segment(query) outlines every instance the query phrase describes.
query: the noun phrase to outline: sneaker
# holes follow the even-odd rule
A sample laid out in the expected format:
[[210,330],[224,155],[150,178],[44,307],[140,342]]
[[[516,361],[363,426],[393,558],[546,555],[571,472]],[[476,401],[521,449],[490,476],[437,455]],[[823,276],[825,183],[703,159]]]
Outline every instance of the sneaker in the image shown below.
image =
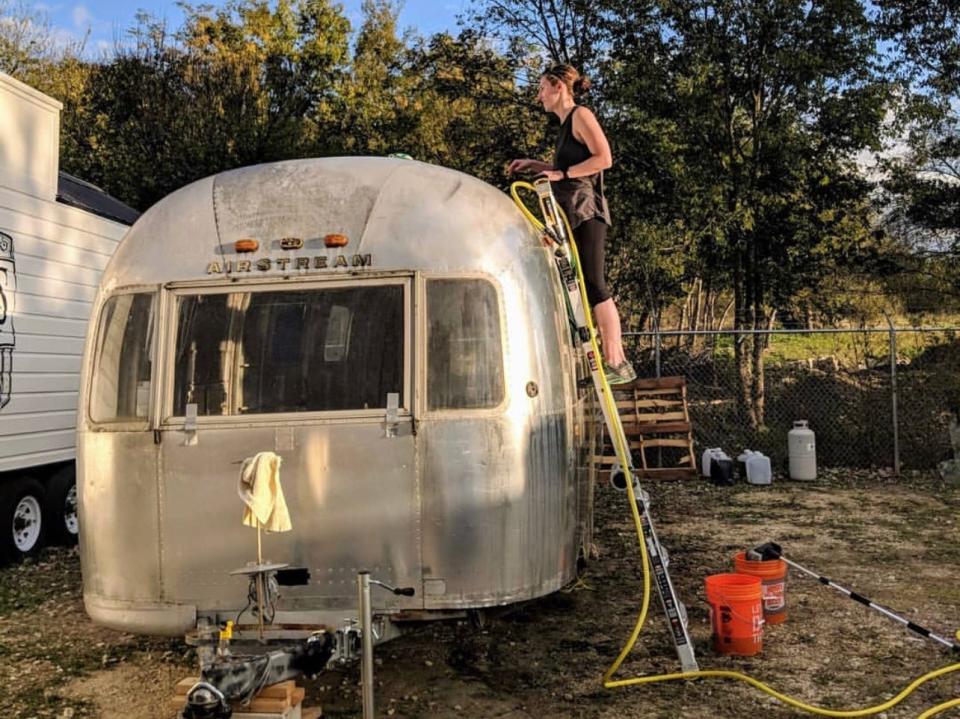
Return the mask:
[[615,366],[608,365],[604,362],[604,371],[608,384],[614,385],[625,384],[634,381],[637,377],[636,373],[631,363],[627,359]]

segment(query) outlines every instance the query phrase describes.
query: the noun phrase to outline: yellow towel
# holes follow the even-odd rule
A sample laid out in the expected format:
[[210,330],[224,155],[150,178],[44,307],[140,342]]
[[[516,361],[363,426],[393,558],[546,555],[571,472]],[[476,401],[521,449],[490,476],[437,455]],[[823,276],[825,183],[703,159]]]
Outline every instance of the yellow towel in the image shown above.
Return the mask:
[[245,505],[242,521],[244,525],[253,527],[260,526],[272,532],[283,532],[293,530],[280,481],[281,456],[265,450],[243,460],[240,473],[238,492]]

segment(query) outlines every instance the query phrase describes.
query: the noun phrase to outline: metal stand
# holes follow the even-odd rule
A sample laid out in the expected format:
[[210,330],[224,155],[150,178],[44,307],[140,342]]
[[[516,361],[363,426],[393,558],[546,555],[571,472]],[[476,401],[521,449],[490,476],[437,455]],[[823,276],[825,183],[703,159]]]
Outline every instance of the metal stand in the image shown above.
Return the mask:
[[361,684],[363,715],[363,719],[374,719],[375,713],[374,686],[374,659],[373,654],[374,636],[370,585],[377,585],[397,595],[404,596],[415,596],[415,589],[411,587],[402,588],[391,586],[383,582],[370,578],[369,571],[363,570],[357,576],[359,618],[361,630]]
[[[256,589],[258,609],[258,639],[262,641],[263,637],[263,623],[264,597],[263,574],[258,572],[255,576],[256,582]],[[256,532],[257,542],[257,565],[263,565],[262,556],[261,527],[259,520],[257,520]]]
[[361,683],[363,714],[364,719],[373,719],[375,714],[374,681],[372,613],[370,589],[370,576],[368,571],[362,571],[357,575],[359,614],[362,646],[361,665]]

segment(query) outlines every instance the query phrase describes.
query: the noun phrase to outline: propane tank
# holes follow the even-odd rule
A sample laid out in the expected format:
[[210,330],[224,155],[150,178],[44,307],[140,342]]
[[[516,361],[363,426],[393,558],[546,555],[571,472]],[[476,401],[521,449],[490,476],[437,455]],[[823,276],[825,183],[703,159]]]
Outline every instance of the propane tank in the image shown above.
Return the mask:
[[789,478],[795,480],[816,480],[816,457],[815,434],[809,427],[807,420],[799,420],[793,422],[793,428],[788,433]]

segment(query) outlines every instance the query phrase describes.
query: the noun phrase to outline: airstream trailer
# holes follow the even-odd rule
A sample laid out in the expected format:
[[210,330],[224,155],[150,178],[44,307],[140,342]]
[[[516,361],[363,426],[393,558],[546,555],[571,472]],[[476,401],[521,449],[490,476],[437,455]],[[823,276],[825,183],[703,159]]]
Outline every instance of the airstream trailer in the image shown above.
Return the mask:
[[86,344],[78,436],[84,603],[94,621],[123,631],[178,635],[201,623],[232,619],[247,603],[247,584],[229,573],[255,558],[254,531],[242,525],[237,483],[241,459],[266,449],[282,456],[282,484],[294,530],[263,536],[264,556],[309,569],[309,583],[285,588],[275,621],[321,623],[356,615],[358,570],[394,586],[414,587],[413,596],[376,595],[377,612],[397,620],[424,619],[530,599],[555,591],[575,578],[579,551],[591,538],[592,488],[586,477],[584,403],[562,290],[547,250],[506,194],[466,174],[406,159],[332,158],[275,163],[226,172],[183,187],[146,212],[124,238],[103,275]]

